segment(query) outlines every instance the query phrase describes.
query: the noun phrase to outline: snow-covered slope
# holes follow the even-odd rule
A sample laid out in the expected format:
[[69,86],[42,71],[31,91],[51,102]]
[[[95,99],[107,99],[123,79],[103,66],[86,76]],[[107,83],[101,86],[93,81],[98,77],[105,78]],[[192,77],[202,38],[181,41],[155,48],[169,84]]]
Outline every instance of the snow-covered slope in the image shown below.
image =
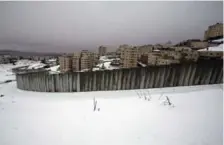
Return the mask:
[[[0,84],[0,95],[3,94],[4,96],[0,98],[0,145],[94,145],[164,145],[221,145],[223,137],[222,106],[223,106],[222,85],[213,85],[156,89],[117,91],[84,92],[78,93],[46,93],[22,91],[16,88],[16,82]],[[5,66],[0,69],[0,80],[4,80],[7,74],[9,74],[8,69],[13,66]],[[162,103],[167,95],[175,107],[165,106]],[[93,97],[97,101],[96,110],[98,111],[93,111]]]
[[[156,145],[200,145],[209,144],[222,145],[222,90],[219,85],[192,87],[186,87],[159,89],[149,90],[151,94],[151,101],[146,101],[143,97],[139,98],[136,91],[123,91],[76,93],[47,93],[29,92],[18,90],[15,83],[4,84],[0,86],[1,94],[6,95],[0,99],[0,144],[5,145],[38,145],[42,144],[53,145],[87,145],[91,144],[102,145],[147,145],[151,144]],[[170,97],[171,102],[176,106],[173,108],[162,105],[161,101],[166,96]],[[93,111],[93,96],[97,101],[99,111]],[[148,91],[137,91],[141,94]],[[162,98],[160,98],[162,92],[165,92]]]

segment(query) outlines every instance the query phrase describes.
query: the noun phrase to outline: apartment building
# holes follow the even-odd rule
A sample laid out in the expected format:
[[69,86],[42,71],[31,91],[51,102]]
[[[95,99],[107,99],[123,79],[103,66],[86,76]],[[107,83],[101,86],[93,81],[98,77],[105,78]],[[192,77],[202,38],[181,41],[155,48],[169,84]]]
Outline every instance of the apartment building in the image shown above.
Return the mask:
[[168,56],[164,57],[163,54],[160,54],[156,53],[158,54],[153,53],[149,53],[148,56],[148,63],[149,67],[151,65],[158,65],[156,66],[161,65],[168,65],[176,63],[180,63],[180,60],[179,59],[175,59],[172,57]]
[[138,51],[137,47],[127,46],[123,47],[121,47],[121,63],[123,68],[128,68],[137,67]]
[[92,62],[90,58],[87,56],[85,55],[80,58],[81,62],[80,69],[81,67],[81,70],[87,69],[91,69],[92,67]]
[[60,56],[59,59],[60,68],[61,72],[65,72],[73,70],[72,69],[72,56],[66,55],[62,55],[64,56]]
[[209,26],[207,30],[205,31],[204,36],[205,41],[206,40],[210,40],[216,38],[218,38],[221,37],[219,38],[223,37],[223,23],[216,23],[216,24]]
[[73,54],[72,61],[72,68],[73,72],[78,71],[80,71],[80,64],[81,60],[80,62],[81,53],[79,52],[77,52]]
[[189,43],[189,47],[192,47],[190,48],[196,50],[206,48],[208,47],[208,42],[204,41],[192,41],[190,42]]
[[138,51],[138,58],[139,58],[143,55],[147,55],[149,53],[153,51],[153,45],[145,45],[137,47]]
[[161,55],[163,58],[167,57],[171,57],[176,60],[181,59],[182,55],[182,53],[178,51],[162,50],[164,51],[161,51]]
[[156,65],[157,61],[157,58],[158,60],[161,56],[157,54],[150,53],[147,55],[148,59],[148,64],[149,66],[154,65]]
[[107,49],[105,46],[100,46],[98,49],[99,56],[103,56],[106,55]]
[[[81,60],[80,64],[80,68],[81,70],[86,69],[91,69],[95,64],[95,60],[96,62],[98,57],[99,56],[94,53],[87,50],[83,50],[82,52],[81,50],[81,55],[80,62]],[[97,58],[95,58],[96,56]]]

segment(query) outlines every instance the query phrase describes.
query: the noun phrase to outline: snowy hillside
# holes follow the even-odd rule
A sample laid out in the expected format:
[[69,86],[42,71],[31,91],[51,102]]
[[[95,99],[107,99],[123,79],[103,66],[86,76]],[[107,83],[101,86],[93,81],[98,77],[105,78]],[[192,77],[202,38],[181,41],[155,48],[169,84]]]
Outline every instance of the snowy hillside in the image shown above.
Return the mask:
[[[106,145],[194,145],[221,145],[223,137],[222,110],[223,102],[222,91],[222,85],[212,85],[155,89],[119,91],[108,91],[72,93],[44,93],[23,91],[16,88],[16,82],[10,82],[12,83],[0,84],[0,95],[5,95],[0,98],[0,145]],[[11,72],[6,70],[13,66],[4,66],[0,68],[0,81],[5,80]],[[174,107],[164,104],[167,95]],[[93,97],[96,102],[96,111],[93,111],[94,107]]]

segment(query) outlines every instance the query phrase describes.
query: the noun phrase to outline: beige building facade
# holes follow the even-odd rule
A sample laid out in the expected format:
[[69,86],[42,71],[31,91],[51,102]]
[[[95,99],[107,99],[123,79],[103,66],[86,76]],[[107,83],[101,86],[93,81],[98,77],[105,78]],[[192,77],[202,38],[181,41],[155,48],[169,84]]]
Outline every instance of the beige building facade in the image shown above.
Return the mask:
[[197,49],[195,50],[200,49],[207,48],[208,46],[208,42],[204,41],[192,41],[191,43],[190,41],[190,47],[193,49]]
[[80,69],[80,64],[81,60],[80,62],[81,53],[79,52],[75,53],[74,52],[72,59],[72,69],[75,73],[75,71],[79,71]]
[[103,56],[106,55],[107,51],[107,48],[104,46],[100,46],[98,49],[99,56]]
[[71,56],[63,55],[65,56],[60,56],[59,59],[60,68],[61,72],[65,72],[73,70],[72,69],[72,57]]
[[59,57],[59,60],[60,68],[62,72],[70,71],[77,72],[75,71],[80,71],[84,69],[89,69],[91,70],[92,68],[98,60],[98,54],[96,53],[91,52],[87,50],[82,50],[84,51],[74,53],[72,56],[64,55]]
[[138,51],[137,54],[138,52],[138,58],[139,58],[143,55],[149,55],[147,54],[153,51],[153,45],[143,45],[145,46],[141,46],[137,47]]
[[80,60],[81,60],[81,64],[80,67],[81,69],[80,70],[86,69],[90,69],[92,67],[90,58],[87,56],[82,56]]
[[199,51],[198,54],[199,52],[199,57],[203,57],[214,58],[219,58],[223,59],[223,51],[208,51],[204,50],[206,51]]
[[137,47],[134,47],[131,46],[127,47],[121,48],[121,63],[123,68],[128,68],[137,67],[138,51]]
[[163,57],[167,57],[165,56],[171,57],[176,60],[181,59],[182,55],[182,53],[178,51],[174,51],[164,50],[165,51],[161,51],[161,56]]
[[213,38],[219,37],[223,37],[223,23],[216,23],[216,24],[209,26],[207,30],[205,31],[204,38],[206,40]]
[[149,53],[148,56],[148,63],[149,67],[151,65],[157,65],[155,66],[162,65],[168,65],[178,63],[180,63],[179,59],[174,59],[171,57],[164,58],[162,54],[161,55],[157,54],[155,54]]

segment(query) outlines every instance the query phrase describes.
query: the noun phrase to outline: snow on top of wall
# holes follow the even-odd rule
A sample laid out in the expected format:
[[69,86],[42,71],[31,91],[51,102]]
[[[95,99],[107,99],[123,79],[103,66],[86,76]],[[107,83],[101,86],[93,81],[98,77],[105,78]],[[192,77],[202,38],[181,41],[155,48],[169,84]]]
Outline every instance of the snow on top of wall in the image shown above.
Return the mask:
[[111,62],[102,62],[104,63],[100,63],[96,65],[99,69],[94,69],[96,70],[103,69],[103,65],[104,67],[104,69],[108,70],[119,69],[119,67],[113,66],[112,67]]
[[49,73],[51,74],[60,73],[60,69],[59,71],[60,65],[55,65],[57,66],[53,66],[47,69],[47,70],[51,71]]
[[222,42],[224,39],[224,38],[219,38],[221,39],[212,40],[212,42]]
[[110,62],[114,60],[115,59],[110,59],[106,56],[100,56],[99,61],[104,62]]
[[138,62],[138,65],[139,63],[142,67],[146,67],[147,65],[141,62]]
[[46,66],[47,65],[40,62],[36,62],[36,63],[29,65],[28,69],[38,69],[42,68]]
[[223,44],[220,44],[220,45],[212,47],[209,47],[208,50],[206,48],[204,49],[197,50],[200,51],[223,51]]

